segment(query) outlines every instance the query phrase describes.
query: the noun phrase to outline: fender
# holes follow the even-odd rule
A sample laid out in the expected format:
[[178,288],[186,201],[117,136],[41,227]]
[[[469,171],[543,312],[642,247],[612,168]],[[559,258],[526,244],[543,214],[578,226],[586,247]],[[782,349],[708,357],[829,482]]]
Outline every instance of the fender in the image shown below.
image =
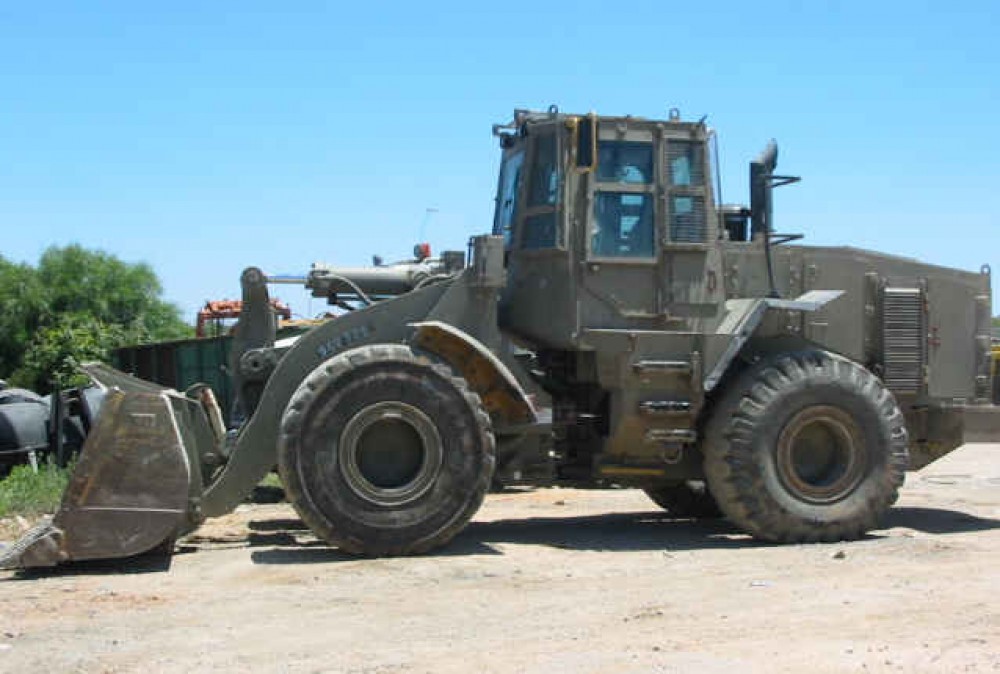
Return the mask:
[[719,359],[705,379],[703,385],[705,393],[713,390],[728,369],[730,364],[748,340],[752,337],[768,310],[773,309],[791,311],[814,312],[843,295],[844,290],[811,290],[793,300],[777,298],[740,299],[726,301],[726,308],[730,312],[717,331],[721,333],[731,333],[733,337]]
[[439,356],[462,374],[472,390],[479,395],[486,409],[498,427],[536,423],[537,415],[532,402],[508,367],[481,342],[465,332],[449,324],[437,321],[429,321],[409,324],[415,330],[411,342],[415,346]]

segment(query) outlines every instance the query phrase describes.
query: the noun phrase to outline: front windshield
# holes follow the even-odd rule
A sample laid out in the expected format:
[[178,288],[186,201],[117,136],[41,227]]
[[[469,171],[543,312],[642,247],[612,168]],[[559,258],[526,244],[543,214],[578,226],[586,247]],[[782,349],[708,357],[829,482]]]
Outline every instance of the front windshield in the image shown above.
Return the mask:
[[511,249],[513,235],[513,224],[516,213],[517,197],[521,180],[521,171],[524,159],[524,152],[522,148],[505,156],[501,167],[500,174],[493,231],[493,235],[503,236],[505,249]]

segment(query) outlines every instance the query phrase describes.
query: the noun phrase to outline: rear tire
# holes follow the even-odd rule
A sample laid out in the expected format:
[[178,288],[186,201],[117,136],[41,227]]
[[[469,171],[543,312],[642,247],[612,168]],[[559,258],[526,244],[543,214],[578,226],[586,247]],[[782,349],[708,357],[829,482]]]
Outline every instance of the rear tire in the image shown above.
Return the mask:
[[462,529],[482,503],[494,470],[494,440],[489,419],[479,398],[449,368],[400,345],[372,345],[345,352],[320,365],[302,382],[285,409],[278,451],[279,471],[288,497],[306,524],[321,538],[347,552],[375,556],[417,554],[443,545]]
[[708,483],[722,510],[733,522],[758,539],[775,542],[814,542],[859,538],[874,527],[897,498],[908,461],[905,421],[891,393],[869,371],[850,361],[821,350],[783,355],[759,364],[735,381],[716,408],[706,428],[705,469]]
[[681,518],[712,519],[721,517],[722,513],[716,501],[704,481],[689,480],[678,484],[645,488],[645,493],[651,500],[672,515]]

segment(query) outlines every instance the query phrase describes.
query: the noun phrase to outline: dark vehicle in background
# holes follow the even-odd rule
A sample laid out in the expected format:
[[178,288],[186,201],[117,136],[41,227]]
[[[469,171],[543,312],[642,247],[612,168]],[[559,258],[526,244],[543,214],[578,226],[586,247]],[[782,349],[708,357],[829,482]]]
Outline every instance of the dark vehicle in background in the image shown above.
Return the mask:
[[98,415],[104,395],[102,388],[92,386],[65,390],[44,396],[25,389],[7,387],[5,382],[0,381],[0,477],[6,475],[13,466],[26,463],[36,467],[42,462],[50,461],[64,467],[82,448],[86,438]]

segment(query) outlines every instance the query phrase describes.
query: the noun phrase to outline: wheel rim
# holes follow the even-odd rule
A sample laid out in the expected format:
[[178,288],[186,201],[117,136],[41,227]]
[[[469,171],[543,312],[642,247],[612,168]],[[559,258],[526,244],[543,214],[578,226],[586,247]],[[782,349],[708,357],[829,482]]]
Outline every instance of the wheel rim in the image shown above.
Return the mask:
[[778,473],[785,487],[798,498],[808,502],[826,504],[840,500],[852,492],[863,478],[867,461],[867,452],[858,425],[851,416],[841,409],[830,406],[812,406],[799,412],[785,425],[778,439],[777,458]]
[[432,420],[418,408],[399,401],[386,401],[366,407],[349,420],[342,431],[338,451],[340,468],[344,479],[353,492],[368,502],[384,507],[397,506],[415,500],[428,491],[435,482],[443,461],[443,450],[440,436]]

